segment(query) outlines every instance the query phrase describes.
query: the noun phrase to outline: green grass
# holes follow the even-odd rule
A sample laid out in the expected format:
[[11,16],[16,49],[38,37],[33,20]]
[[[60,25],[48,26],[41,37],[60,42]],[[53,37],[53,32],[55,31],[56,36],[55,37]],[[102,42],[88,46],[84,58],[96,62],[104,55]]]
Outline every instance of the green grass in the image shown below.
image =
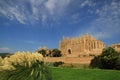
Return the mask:
[[[66,68],[50,68],[52,72],[52,80],[120,80],[120,71],[114,70],[107,70],[93,69],[80,69]],[[0,74],[2,74],[1,72]]]
[[52,68],[52,74],[53,80],[120,80],[120,71],[114,70],[107,70],[93,69],[77,69],[63,68]]

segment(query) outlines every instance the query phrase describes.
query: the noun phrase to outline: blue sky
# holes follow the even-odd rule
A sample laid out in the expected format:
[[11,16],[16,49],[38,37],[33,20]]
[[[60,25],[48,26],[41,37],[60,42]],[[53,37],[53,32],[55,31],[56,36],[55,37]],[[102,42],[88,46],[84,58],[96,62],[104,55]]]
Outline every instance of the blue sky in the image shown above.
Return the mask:
[[106,45],[110,45],[112,44],[119,43],[120,41],[120,0],[0,0],[0,52],[14,52],[19,50],[20,51],[34,51],[39,48],[43,46],[47,46],[49,48],[58,48],[59,41],[61,40],[63,36],[66,37],[73,37],[80,36],[84,34],[90,34],[98,39],[102,40]]

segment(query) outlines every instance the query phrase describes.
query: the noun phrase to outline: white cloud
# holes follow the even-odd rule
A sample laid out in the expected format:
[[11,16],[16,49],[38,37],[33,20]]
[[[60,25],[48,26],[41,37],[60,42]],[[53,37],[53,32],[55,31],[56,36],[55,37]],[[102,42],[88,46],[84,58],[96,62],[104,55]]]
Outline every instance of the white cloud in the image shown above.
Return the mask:
[[120,31],[120,2],[113,2],[115,1],[111,2],[111,4],[106,4],[106,5],[101,8],[103,9],[98,9],[96,10],[96,14],[100,16],[99,17],[91,23],[90,27],[87,29],[87,33],[89,33],[97,37],[98,38],[109,38],[113,36],[120,35],[119,33]]
[[47,15],[43,14],[42,17],[42,24],[44,25],[46,21],[47,17]]
[[0,47],[0,51],[3,50],[11,50],[7,47],[2,47],[1,49]]
[[0,47],[0,51],[1,53],[4,52],[11,52],[13,50],[7,47]]
[[82,8],[86,6],[87,6],[91,7],[96,5],[97,4],[92,2],[94,1],[90,0],[81,0],[80,5],[81,9]]
[[19,8],[9,7],[9,10],[11,14],[10,13],[11,18],[13,18],[17,19],[20,23],[25,24],[25,22],[26,18],[24,13],[22,13],[17,9]]
[[[44,12],[44,9],[42,9],[42,5],[44,1],[45,0],[35,0],[37,1],[33,0],[30,0],[30,4],[32,11],[31,15],[33,19],[34,17],[35,20],[39,20],[39,18],[42,12]],[[29,15],[30,17],[30,14]]]
[[19,22],[23,24],[25,24],[26,19],[25,15],[26,16],[24,12],[24,6],[16,5],[19,3],[14,4],[10,1],[9,0],[6,4],[4,0],[2,0],[0,3],[1,7],[0,5],[0,14],[4,15],[6,17],[11,20],[14,20],[15,19]]
[[62,13],[66,8],[66,7],[69,3],[72,0],[25,0],[27,1],[23,0],[17,1],[15,0],[11,1],[1,0],[0,3],[0,15],[4,15],[7,18],[11,20],[16,20],[22,24],[30,24],[38,22],[36,21],[40,22],[38,21],[46,22],[44,21],[48,19],[48,18],[52,20],[54,16],[59,17],[60,13],[61,15]]
[[48,10],[50,13],[51,14],[55,13],[54,12],[55,7],[56,9],[56,4],[57,0],[48,0],[45,4],[45,6]]
[[58,13],[56,14],[63,12],[66,8],[66,7],[70,2],[71,1],[73,0],[49,0],[45,2],[45,6],[49,13],[52,15]]

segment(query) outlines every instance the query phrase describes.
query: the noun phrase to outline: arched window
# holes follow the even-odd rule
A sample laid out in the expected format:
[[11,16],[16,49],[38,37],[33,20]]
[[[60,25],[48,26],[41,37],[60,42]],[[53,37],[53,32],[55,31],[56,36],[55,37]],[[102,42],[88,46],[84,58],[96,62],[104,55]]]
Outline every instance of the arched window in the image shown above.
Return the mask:
[[71,49],[68,49],[68,53],[71,54]]

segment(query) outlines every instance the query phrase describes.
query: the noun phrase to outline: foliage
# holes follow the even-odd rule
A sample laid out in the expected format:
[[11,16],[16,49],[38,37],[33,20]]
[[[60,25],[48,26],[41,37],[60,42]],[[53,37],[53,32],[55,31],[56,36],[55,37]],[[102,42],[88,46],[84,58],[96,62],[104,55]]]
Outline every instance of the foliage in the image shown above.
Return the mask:
[[119,55],[116,62],[116,66],[115,64],[117,70],[120,70],[120,55]]
[[7,56],[9,56],[13,54],[11,53],[0,53],[0,55],[3,59],[4,58]]
[[92,62],[90,63],[91,67],[94,67],[92,68],[97,67],[103,69],[119,69],[118,66],[120,62],[119,63],[120,56],[119,58],[120,54],[120,53],[116,52],[113,48],[109,47],[103,50],[101,55],[94,57],[94,59],[90,61]]
[[54,62],[53,65],[53,66],[57,67],[65,63],[61,61],[58,62]]
[[2,58],[1,56],[0,59],[0,65],[3,63],[1,63],[3,59]]
[[42,54],[45,58],[46,54],[46,50],[42,49],[43,50],[38,51],[38,53]]
[[61,65],[60,66],[60,67],[65,68],[75,68],[75,65],[71,64],[63,64]]
[[57,49],[53,49],[52,52],[52,56],[55,57],[61,57],[62,56],[61,51]]
[[47,65],[43,62],[43,58],[41,54],[37,53],[32,53],[32,54],[29,52],[18,52],[13,55],[9,57],[11,58],[5,58],[2,62],[2,64],[4,65],[0,66],[0,71],[1,69],[0,73],[3,73],[1,74],[0,75],[0,80],[15,80],[13,79],[20,80],[51,80],[51,73]]
[[101,65],[100,56],[95,56],[91,61],[90,66],[93,68],[101,67]]

